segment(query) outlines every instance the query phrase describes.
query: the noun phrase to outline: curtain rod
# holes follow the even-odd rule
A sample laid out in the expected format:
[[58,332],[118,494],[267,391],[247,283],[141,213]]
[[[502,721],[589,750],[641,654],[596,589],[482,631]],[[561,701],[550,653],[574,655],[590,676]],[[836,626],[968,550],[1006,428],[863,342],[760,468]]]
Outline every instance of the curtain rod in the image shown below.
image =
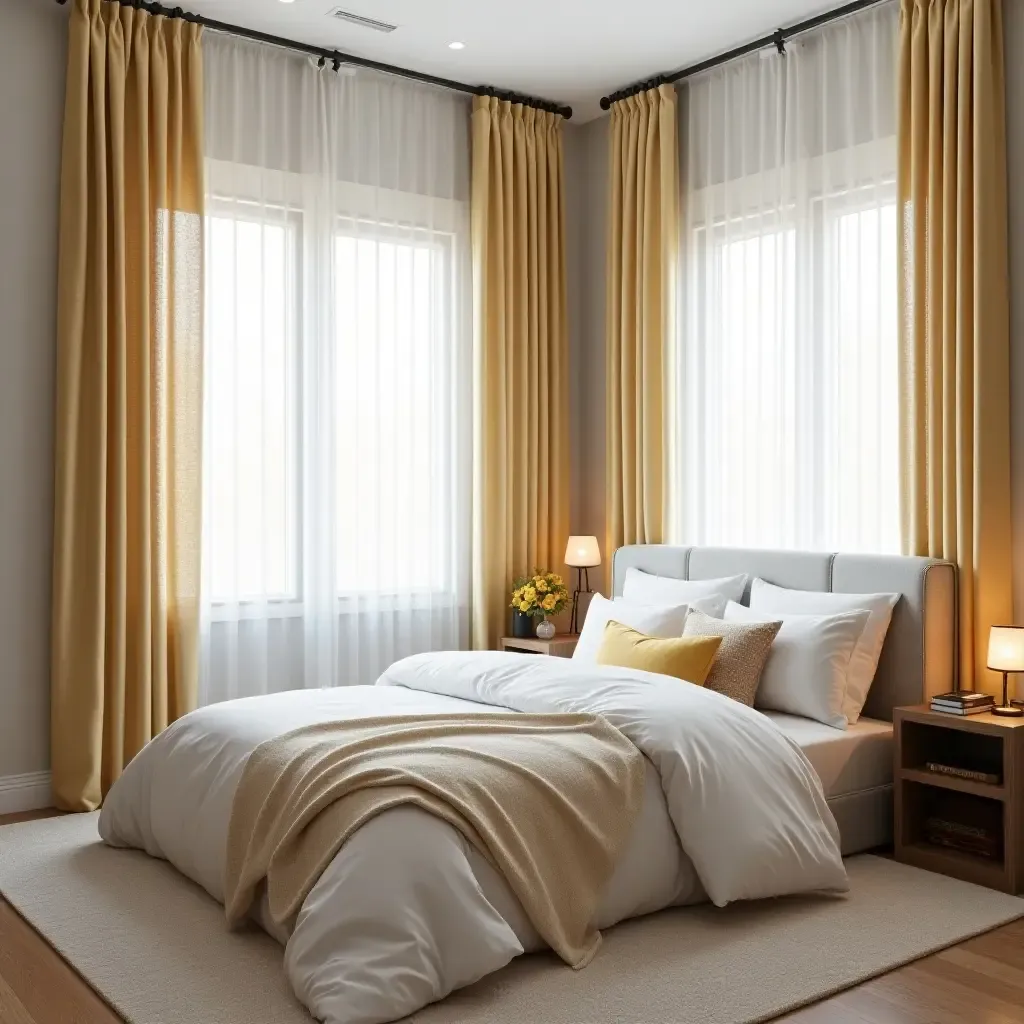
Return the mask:
[[[156,15],[180,19],[223,33],[278,46],[321,58],[318,65],[323,68],[329,60],[336,72],[343,64],[357,66],[471,95],[493,95],[500,99],[558,114],[569,120],[572,116],[572,108],[511,91],[484,86],[471,86],[464,83],[338,51],[215,20],[186,11],[179,7],[170,8],[147,0],[106,0]],[[66,5],[69,0],[56,0],[59,5]]]
[[613,103],[664,84],[671,84],[729,62],[753,52],[775,45],[781,55],[785,55],[785,43],[789,39],[870,7],[878,5],[887,0],[854,0],[839,7],[790,26],[779,28],[773,33],[673,73],[658,75],[650,79],[639,82],[601,98],[600,105],[603,110],[608,110]]

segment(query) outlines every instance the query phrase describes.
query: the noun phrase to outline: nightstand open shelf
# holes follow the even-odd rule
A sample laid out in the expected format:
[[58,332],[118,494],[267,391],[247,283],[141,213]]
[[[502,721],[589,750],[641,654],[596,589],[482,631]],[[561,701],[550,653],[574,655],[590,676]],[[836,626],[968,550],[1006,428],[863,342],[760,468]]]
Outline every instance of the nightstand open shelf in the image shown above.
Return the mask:
[[[894,724],[896,738],[894,772],[895,804],[895,851],[897,860],[1013,894],[1024,890],[1024,723],[987,714],[959,717],[919,707],[895,709]],[[929,768],[929,764],[949,770],[982,773],[988,780],[964,777]]]

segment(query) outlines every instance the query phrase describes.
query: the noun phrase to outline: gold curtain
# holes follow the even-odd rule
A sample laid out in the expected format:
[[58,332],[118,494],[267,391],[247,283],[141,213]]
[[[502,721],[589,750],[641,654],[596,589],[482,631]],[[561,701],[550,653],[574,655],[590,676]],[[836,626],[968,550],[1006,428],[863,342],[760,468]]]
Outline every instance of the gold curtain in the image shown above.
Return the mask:
[[985,668],[989,625],[1012,621],[1007,198],[1002,0],[902,0],[899,70],[899,124],[901,436],[903,541],[906,553],[949,558],[959,565],[959,675],[964,688],[995,689],[997,678]]
[[623,544],[659,543],[664,540],[667,495],[666,422],[667,355],[674,314],[674,274],[678,244],[678,193],[679,185],[676,93],[672,85],[663,85],[614,103],[611,110],[610,169],[606,287],[606,328],[608,509],[606,550],[609,554]]
[[474,292],[475,401],[473,549],[473,647],[489,649],[507,629],[511,579],[539,567],[559,572],[568,536],[569,441],[568,432],[568,342],[566,290],[562,116],[485,95],[474,99],[472,118],[472,237]]
[[199,26],[99,0],[74,0],[70,21],[60,209],[52,675],[52,762],[55,799],[64,810],[92,810],[138,750],[172,720],[194,707],[196,691],[200,508],[203,228],[201,36]]

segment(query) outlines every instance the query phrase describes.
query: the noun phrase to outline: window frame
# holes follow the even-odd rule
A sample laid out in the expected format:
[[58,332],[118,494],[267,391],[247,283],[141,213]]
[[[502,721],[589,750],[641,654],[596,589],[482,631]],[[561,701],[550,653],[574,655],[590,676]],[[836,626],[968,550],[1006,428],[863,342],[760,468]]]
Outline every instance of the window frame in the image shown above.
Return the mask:
[[[683,311],[672,342],[670,474],[670,530],[681,543],[707,540],[707,502],[689,505],[688,486],[695,478],[684,465],[694,447],[698,464],[696,480],[707,479],[707,453],[691,442],[708,421],[706,387],[700,387],[695,397],[687,390],[686,375],[693,368],[701,381],[708,381],[708,341],[713,309],[707,300],[716,282],[709,275],[721,273],[724,245],[781,233],[790,227],[794,232],[794,282],[799,294],[802,261],[814,267],[807,305],[818,325],[826,325],[826,303],[832,266],[828,265],[831,234],[844,216],[874,209],[880,211],[897,204],[897,177],[893,159],[895,139],[885,137],[843,150],[857,183],[816,188],[789,202],[758,203],[766,188],[766,180],[780,173],[777,167],[725,182],[714,182],[695,192],[691,207],[705,212],[704,216],[688,220],[684,210],[678,280],[678,307]],[[823,487],[807,487],[797,480],[795,502],[808,511],[808,529],[798,528],[795,549],[829,550],[823,534],[829,526]],[[795,356],[823,383],[826,346],[813,342],[819,332],[806,316],[798,297],[795,312]],[[836,159],[836,152],[791,162],[785,172],[808,181],[825,174],[825,160]],[[809,435],[814,477],[820,478],[829,456],[824,430],[800,431]],[[820,396],[811,414],[819,427],[828,425],[820,413]],[[736,544],[744,541],[720,536],[713,543]],[[727,200],[742,211],[729,216]],[[704,342],[693,347],[687,338],[700,337]],[[696,296],[696,309],[688,309],[691,296]],[[878,161],[889,164],[879,172]]]
[[[304,528],[309,456],[304,447],[305,419],[302,409],[308,397],[304,384],[310,356],[302,302],[312,275],[328,273],[328,268],[313,265],[311,253],[326,240],[330,229],[330,245],[339,236],[389,238],[401,242],[422,233],[444,254],[443,286],[449,333],[444,362],[452,401],[468,409],[471,399],[471,383],[461,383],[456,369],[470,357],[469,333],[471,321],[458,294],[460,269],[469,257],[469,214],[466,202],[347,182],[333,182],[334,210],[330,228],[313,229],[316,187],[304,174],[281,171],[272,176],[278,187],[268,196],[263,169],[207,158],[206,168],[214,205],[206,210],[206,217],[222,215],[221,211],[249,207],[254,211],[270,207],[285,211],[297,221],[295,297],[296,437],[295,574],[298,587],[296,595],[244,596],[205,600],[211,622],[299,618],[306,614],[306,537]],[[454,609],[467,605],[465,593],[461,597],[458,572],[442,588],[406,591],[340,591],[335,577],[335,609],[339,616],[360,615],[367,600],[373,600],[376,613],[395,607],[429,610]],[[452,473],[468,485],[472,461],[458,459],[459,425],[454,423],[448,443],[453,459]],[[343,230],[343,224],[363,223],[372,231],[362,234]],[[455,521],[469,501],[456,495]],[[265,224],[265,219],[253,215],[252,220]],[[204,475],[207,469],[204,443]]]

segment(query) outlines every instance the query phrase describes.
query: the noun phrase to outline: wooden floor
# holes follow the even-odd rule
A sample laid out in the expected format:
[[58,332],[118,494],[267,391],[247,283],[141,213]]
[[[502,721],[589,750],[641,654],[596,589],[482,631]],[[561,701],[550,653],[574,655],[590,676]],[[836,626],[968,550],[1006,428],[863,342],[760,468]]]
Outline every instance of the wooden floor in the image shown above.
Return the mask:
[[[865,983],[832,998],[779,1019],[787,1024],[1024,1024],[1024,919]],[[11,907],[0,899],[0,1024],[121,1024],[121,1020]],[[0,825],[49,816],[53,811],[0,817]]]

